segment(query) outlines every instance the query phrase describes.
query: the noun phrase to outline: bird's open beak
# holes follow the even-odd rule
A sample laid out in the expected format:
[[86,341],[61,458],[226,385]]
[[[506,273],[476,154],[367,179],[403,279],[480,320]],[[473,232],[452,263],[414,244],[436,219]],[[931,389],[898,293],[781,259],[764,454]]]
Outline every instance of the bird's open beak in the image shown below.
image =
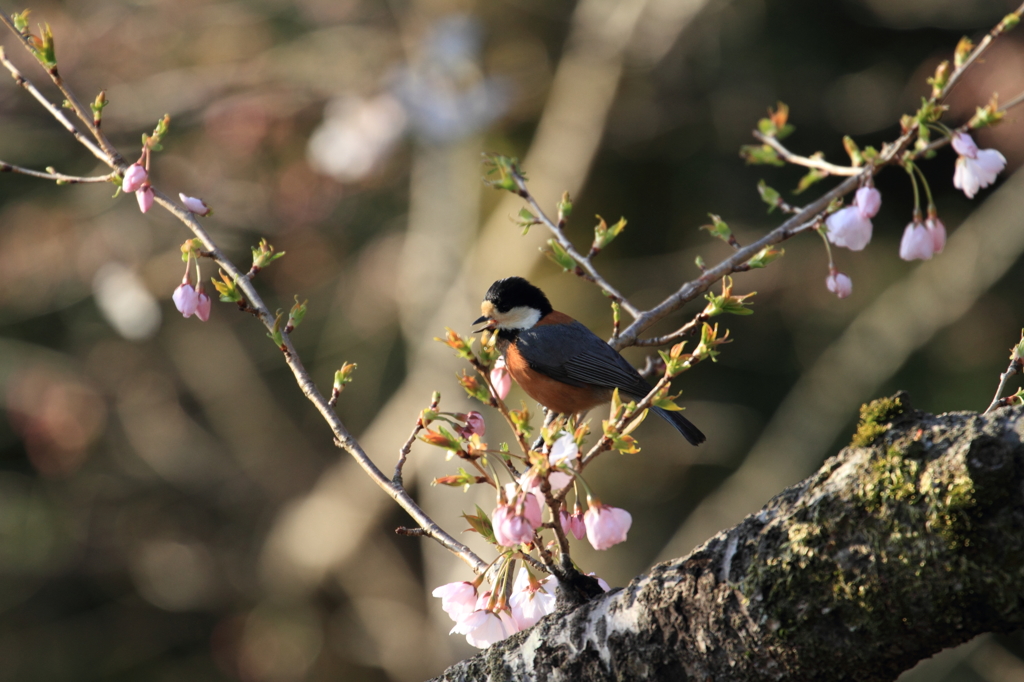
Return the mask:
[[479,325],[486,322],[487,324],[485,326],[478,329],[475,329],[473,333],[477,333],[481,332],[485,330],[489,330],[493,331],[496,326],[496,321],[486,316],[481,316],[473,322],[473,326]]

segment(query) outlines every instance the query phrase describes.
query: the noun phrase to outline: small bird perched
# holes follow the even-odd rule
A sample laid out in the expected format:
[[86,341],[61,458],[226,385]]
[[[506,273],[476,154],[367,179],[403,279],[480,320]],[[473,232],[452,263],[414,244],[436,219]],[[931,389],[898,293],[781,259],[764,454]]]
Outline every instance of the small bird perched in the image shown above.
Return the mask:
[[[487,323],[482,329],[496,331],[498,349],[503,353],[508,371],[525,392],[549,410],[566,415],[581,413],[610,400],[616,387],[622,395],[639,402],[653,387],[615,350],[581,323],[563,313],[554,310],[542,291],[521,277],[509,277],[495,282],[488,290],[481,305],[482,316],[473,324]],[[654,407],[653,411],[670,423],[693,445],[705,442],[706,436],[681,414]]]

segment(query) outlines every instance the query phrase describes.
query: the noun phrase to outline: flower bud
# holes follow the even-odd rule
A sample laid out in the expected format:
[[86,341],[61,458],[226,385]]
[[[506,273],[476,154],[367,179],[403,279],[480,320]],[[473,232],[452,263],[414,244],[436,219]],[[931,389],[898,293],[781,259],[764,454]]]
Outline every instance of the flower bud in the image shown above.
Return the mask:
[[125,171],[122,186],[122,191],[126,193],[137,192],[148,178],[148,174],[145,168],[138,163],[134,163]]
[[934,252],[934,243],[932,235],[922,223],[917,218],[906,226],[901,242],[899,252],[900,258],[907,261],[919,259],[924,260],[930,259]]
[[211,299],[201,289],[198,293],[198,300],[195,312],[196,316],[202,321],[208,321],[211,310]]
[[144,189],[140,189],[135,192],[140,209],[142,213],[146,213],[152,206],[154,199],[154,194],[152,188],[147,185]]
[[852,292],[852,281],[850,277],[843,273],[836,271],[830,273],[826,280],[826,285],[829,291],[835,294],[838,298],[842,299],[848,297]]
[[187,210],[199,216],[207,216],[213,211],[199,198],[187,196],[182,193],[179,193],[179,197]]
[[182,282],[175,290],[172,296],[172,299],[178,311],[186,318],[196,313],[199,302],[199,295],[191,285],[187,282]]

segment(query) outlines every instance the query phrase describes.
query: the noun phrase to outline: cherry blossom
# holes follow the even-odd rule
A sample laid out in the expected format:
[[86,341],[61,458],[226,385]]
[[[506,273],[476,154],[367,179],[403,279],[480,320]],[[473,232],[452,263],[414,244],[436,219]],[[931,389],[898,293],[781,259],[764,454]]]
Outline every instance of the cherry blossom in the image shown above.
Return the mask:
[[838,298],[842,299],[848,297],[852,292],[852,281],[850,277],[845,274],[833,269],[828,276],[826,280],[826,285],[829,291],[835,294]]
[[202,321],[208,321],[211,310],[211,298],[203,292],[201,286],[197,295],[197,303],[195,311],[196,316]]
[[588,509],[584,515],[587,537],[592,546],[598,550],[605,550],[616,544],[625,541],[632,521],[631,515],[625,510],[603,504],[596,500],[591,502]]
[[154,201],[154,194],[152,189],[148,184],[135,192],[141,213],[146,213],[151,208]]
[[962,190],[968,198],[973,198],[981,188],[987,187],[994,182],[997,175],[1005,168],[1006,159],[998,150],[990,149],[979,149],[971,136],[965,133],[956,133],[952,139],[952,146],[959,155],[956,164],[953,182],[955,187]]
[[507,396],[511,387],[511,377],[508,371],[504,357],[499,357],[496,361],[490,373],[490,380],[499,398],[503,401]]
[[545,616],[554,612],[556,604],[556,597],[557,579],[553,576],[549,576],[541,581],[536,581],[525,567],[521,567],[512,588],[512,593],[508,600],[512,618],[519,630],[523,630],[532,626]]
[[878,213],[881,205],[881,196],[879,191],[872,187],[862,187],[857,191],[853,204],[835,212],[827,218],[826,223],[829,239],[834,245],[848,248],[853,251],[862,251],[870,241],[872,234],[872,224],[870,219]]
[[900,245],[899,254],[900,258],[907,261],[919,259],[924,260],[930,259],[934,252],[934,241],[932,235],[917,216],[913,221],[906,226]]
[[586,529],[582,511],[577,504],[571,516],[565,509],[560,511],[560,521],[563,532],[567,537],[570,533],[578,540],[582,539],[586,533]]
[[179,193],[179,197],[187,210],[199,216],[206,216],[212,213],[211,209],[207,206],[203,200],[195,197],[188,196],[182,193]]
[[947,233],[944,225],[935,214],[930,213],[925,222],[925,226],[932,238],[933,244],[933,249],[935,254],[941,253],[945,246]]
[[186,318],[196,313],[199,303],[199,295],[189,282],[183,281],[175,290],[172,295],[172,299],[178,311]]
[[452,619],[457,621],[459,616],[470,613],[475,610],[478,596],[476,586],[468,581],[448,583],[435,588],[432,592],[432,596],[440,598],[442,608]]
[[486,427],[483,415],[477,411],[472,411],[465,415],[465,426],[461,429],[463,436],[468,437],[474,434],[484,436],[486,432]]
[[126,193],[137,192],[148,179],[148,174],[145,168],[138,163],[134,163],[125,171],[122,184],[122,191]]

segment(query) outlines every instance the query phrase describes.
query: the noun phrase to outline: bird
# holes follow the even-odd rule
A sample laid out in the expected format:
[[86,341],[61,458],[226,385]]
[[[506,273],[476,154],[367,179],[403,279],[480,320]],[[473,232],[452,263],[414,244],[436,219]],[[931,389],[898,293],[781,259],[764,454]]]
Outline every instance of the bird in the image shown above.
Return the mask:
[[[496,336],[496,348],[504,355],[507,371],[529,396],[554,413],[571,415],[583,413],[611,399],[614,389],[619,389],[620,395],[639,401],[653,388],[626,359],[584,325],[567,314],[554,310],[545,293],[522,277],[509,277],[494,282],[487,291],[481,306],[482,315],[473,325],[487,324],[475,331],[491,330]],[[704,442],[707,438],[694,424],[677,412],[652,407],[653,411],[670,423],[694,446]]]

